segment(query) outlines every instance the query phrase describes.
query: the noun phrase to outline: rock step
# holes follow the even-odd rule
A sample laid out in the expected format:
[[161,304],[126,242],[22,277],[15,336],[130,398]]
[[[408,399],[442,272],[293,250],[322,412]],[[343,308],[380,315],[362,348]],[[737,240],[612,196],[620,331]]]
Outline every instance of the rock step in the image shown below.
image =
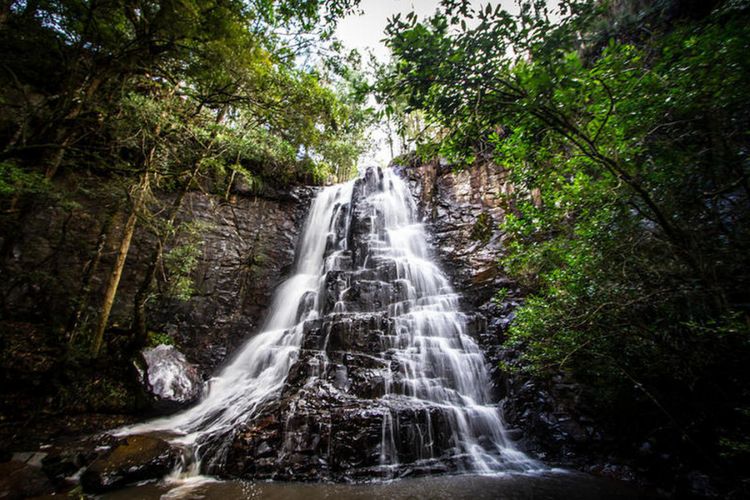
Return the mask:
[[[278,479],[315,480],[348,477],[365,477],[374,470],[382,469],[376,476],[387,477],[389,469],[381,466],[382,447],[384,432],[388,433],[399,461],[414,467],[421,462],[443,472],[449,468],[441,460],[449,461],[453,445],[449,442],[451,433],[445,408],[423,404],[415,407],[411,400],[388,399],[379,401],[341,400],[339,405],[331,404],[329,392],[321,388],[316,401],[313,387],[298,394],[273,414],[259,419],[238,433],[227,461],[232,467],[229,474],[256,479],[271,478]],[[290,405],[294,407],[293,413],[288,413]],[[277,455],[271,450],[279,450]]]
[[92,462],[81,477],[81,484],[85,492],[100,493],[119,488],[129,484],[152,479],[158,479],[164,476],[173,469],[179,458],[179,452],[163,440],[152,436],[138,435],[126,437],[110,450]]

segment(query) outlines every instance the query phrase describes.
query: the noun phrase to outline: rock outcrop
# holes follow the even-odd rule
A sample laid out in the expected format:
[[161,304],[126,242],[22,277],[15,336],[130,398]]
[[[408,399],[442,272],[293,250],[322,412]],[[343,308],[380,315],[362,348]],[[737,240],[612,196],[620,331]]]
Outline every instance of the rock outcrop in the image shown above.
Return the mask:
[[156,328],[174,337],[189,361],[195,363],[206,373],[213,371],[248,335],[257,332],[263,321],[275,288],[284,278],[294,261],[296,243],[306,211],[314,191],[308,188],[301,188],[286,196],[271,198],[235,196],[228,204],[194,193],[186,201],[183,216],[204,223],[202,255],[194,274],[197,293],[189,301],[165,301],[152,309]]
[[126,438],[117,444],[109,451],[92,462],[81,476],[81,484],[85,492],[100,493],[122,487],[126,485],[141,481],[160,478],[170,472],[177,462],[179,455],[165,440],[149,436],[141,436],[135,435]]
[[[158,272],[156,300],[148,301],[148,328],[175,341],[190,362],[195,363],[204,374],[210,374],[247,335],[257,330],[264,316],[274,289],[294,260],[296,238],[313,192],[310,188],[299,188],[288,194],[277,193],[255,196],[238,189],[227,199],[198,192],[188,193],[177,216],[176,225],[188,222],[197,230],[199,257],[192,274],[194,292],[187,301],[173,299],[165,292]],[[52,203],[34,207],[24,217],[22,227],[7,233],[0,231],[0,273],[9,278],[0,281],[0,302],[5,318],[43,324],[64,325],[68,322],[102,235],[106,235],[100,261],[91,279],[88,307],[80,321],[95,321],[100,299],[114,260],[123,217],[115,217],[113,226],[107,230],[108,209],[85,195],[71,203]],[[132,318],[134,297],[143,280],[144,274],[156,242],[146,225],[139,224],[132,242],[110,319],[113,330],[128,330]],[[164,251],[185,243],[185,237],[178,236]],[[85,182],[97,182],[77,179],[83,191],[93,189]]]
[[188,361],[182,353],[172,345],[161,344],[153,348],[144,349],[141,353],[141,361],[136,363],[142,385],[147,388],[149,395],[153,398],[155,407],[160,410],[167,411],[178,409],[196,401],[202,393],[203,382],[197,367]]

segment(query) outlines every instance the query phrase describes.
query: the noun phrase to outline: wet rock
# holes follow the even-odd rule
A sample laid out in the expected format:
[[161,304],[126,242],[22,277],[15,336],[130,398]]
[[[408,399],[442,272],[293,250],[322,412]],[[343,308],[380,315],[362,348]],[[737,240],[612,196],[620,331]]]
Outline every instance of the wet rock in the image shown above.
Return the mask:
[[135,435],[127,437],[109,451],[91,463],[81,477],[81,484],[84,491],[98,493],[122,487],[128,484],[146,480],[161,478],[172,470],[178,459],[178,453],[165,441],[156,437]]
[[188,362],[184,355],[174,346],[164,344],[141,351],[142,365],[138,366],[141,382],[152,397],[156,408],[165,411],[173,410],[197,400],[201,395],[203,384],[198,368],[193,364]]
[[[335,229],[326,242],[327,265],[333,266],[320,281],[319,306],[323,310],[303,325],[301,346],[278,399],[238,429],[227,449],[225,474],[253,479],[350,481],[376,477],[400,477],[474,468],[474,449],[465,452],[465,436],[455,429],[459,419],[474,443],[491,453],[501,438],[490,434],[500,426],[491,401],[485,401],[484,391],[476,393],[476,400],[486,404],[486,411],[472,415],[482,423],[469,430],[475,422],[465,422],[460,393],[468,388],[461,377],[469,372],[485,380],[481,357],[470,337],[479,338],[487,329],[487,320],[481,313],[458,313],[459,298],[427,253],[422,231],[411,225],[393,227],[393,202],[383,190],[392,188],[394,180],[377,169],[368,169],[364,177],[354,182],[351,205],[331,222]],[[456,216],[456,225],[471,222],[471,211]],[[476,243],[459,248],[461,252],[480,252]],[[478,281],[498,278],[491,272],[481,271]],[[344,220],[350,232],[342,231]],[[398,209],[412,210],[407,204]]]
[[0,498],[10,500],[26,498],[48,494],[54,491],[53,486],[40,467],[20,460],[13,460],[8,462],[0,463]]
[[[278,192],[271,189],[258,193],[238,180],[228,200],[199,192],[187,193],[174,225],[190,222],[200,225],[201,254],[192,275],[196,292],[188,301],[175,300],[163,294],[156,294],[148,304],[148,329],[171,336],[187,359],[205,372],[211,372],[245,339],[248,333],[257,330],[269,306],[273,290],[293,263],[296,240],[308,206],[316,190],[303,187],[288,192]],[[6,308],[12,316],[33,322],[46,323],[53,317],[63,321],[70,316],[75,298],[71,291],[80,289],[84,272],[94,253],[107,211],[94,199],[82,197],[69,209],[60,205],[39,205],[25,218],[17,236],[14,252],[0,259],[0,275],[21,276],[29,269],[35,269],[44,280],[19,287],[7,281],[0,282],[0,293],[6,300]],[[123,274],[111,315],[112,324],[130,324],[134,296],[141,284],[156,242],[149,229],[137,227],[128,256],[127,272]],[[101,296],[116,253],[113,242],[108,242],[97,272],[92,278],[92,296]],[[174,239],[173,245],[187,244],[184,234]],[[81,192],[86,192],[87,179],[80,178]],[[162,201],[171,204],[170,195],[164,195]],[[17,365],[28,360],[12,360]]]

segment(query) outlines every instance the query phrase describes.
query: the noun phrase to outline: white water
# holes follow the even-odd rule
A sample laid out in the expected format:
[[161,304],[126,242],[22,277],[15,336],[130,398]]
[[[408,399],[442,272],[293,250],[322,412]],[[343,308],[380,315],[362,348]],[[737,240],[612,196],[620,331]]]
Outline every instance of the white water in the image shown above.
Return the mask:
[[[476,343],[467,333],[466,317],[460,312],[457,295],[444,274],[432,260],[424,226],[416,220],[416,209],[406,183],[389,169],[383,173],[382,188],[368,195],[371,218],[383,220],[382,229],[375,223],[370,238],[368,258],[392,259],[396,262],[397,278],[402,284],[402,299],[387,306],[395,327],[386,342],[388,357],[396,362],[399,372],[386,374],[386,400],[392,400],[396,407],[406,399],[410,406],[439,407],[447,417],[451,431],[454,458],[462,458],[465,469],[475,472],[539,469],[539,465],[514,448],[506,436],[500,410],[491,402],[488,390],[491,385],[483,354]],[[398,454],[394,441],[394,419],[391,413],[384,415],[381,454],[383,465],[396,462]],[[419,443],[414,443],[418,457],[425,459],[435,458],[442,451],[434,449],[434,429],[428,424],[427,435],[419,436]]]
[[[399,450],[394,436],[398,431],[398,409],[406,405],[415,408],[438,408],[443,414],[451,433],[451,454],[466,470],[481,472],[534,470],[540,466],[515,449],[506,437],[499,409],[491,402],[488,392],[490,382],[482,353],[476,343],[467,333],[466,317],[459,311],[458,298],[445,276],[431,259],[424,227],[416,220],[414,204],[405,182],[388,169],[379,180],[376,173],[363,190],[364,198],[358,201],[370,215],[372,230],[366,240],[367,252],[364,267],[387,261],[395,262],[400,293],[398,300],[384,306],[392,322],[392,331],[384,337],[383,350],[385,388],[380,461],[385,467],[398,463]],[[198,471],[202,444],[211,439],[231,434],[237,425],[248,420],[266,403],[281,393],[291,367],[298,358],[305,322],[319,317],[324,310],[320,300],[326,273],[347,260],[339,258],[348,250],[346,236],[336,239],[336,225],[341,215],[347,219],[344,235],[348,234],[352,215],[343,213],[352,201],[353,182],[323,189],[313,202],[299,245],[295,274],[278,288],[263,332],[251,338],[222,372],[212,380],[206,396],[198,405],[177,415],[119,430],[119,434],[167,431],[180,435],[172,441],[193,450],[196,458],[192,471]],[[436,459],[444,450],[434,448],[435,438],[431,423],[415,445],[419,459]],[[344,290],[336,303],[334,313],[347,314]],[[328,239],[337,241],[335,251],[324,259]],[[314,376],[321,376],[325,371],[327,360],[321,351],[321,368]],[[391,373],[391,363],[398,368]]]

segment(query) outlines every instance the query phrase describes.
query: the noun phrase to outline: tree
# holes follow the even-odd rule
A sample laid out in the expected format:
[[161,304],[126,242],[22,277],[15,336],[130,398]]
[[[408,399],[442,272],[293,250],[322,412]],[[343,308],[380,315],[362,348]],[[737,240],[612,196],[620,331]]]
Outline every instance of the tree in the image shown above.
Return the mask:
[[[545,2],[521,2],[518,15],[488,6],[474,13],[467,2],[444,2],[440,13],[421,22],[414,15],[390,20],[387,39],[394,55],[393,71],[380,81],[381,92],[407,101],[407,111],[421,110],[448,134],[423,151],[444,156],[459,166],[488,160],[510,171],[516,189],[503,224],[508,248],[501,261],[507,271],[521,282],[528,296],[512,327],[506,346],[522,353],[514,367],[544,377],[562,372],[587,387],[587,402],[604,422],[616,428],[640,415],[649,415],[627,429],[633,440],[656,439],[667,449],[690,447],[693,458],[726,454],[748,460],[739,443],[749,434],[742,412],[750,401],[742,365],[750,352],[747,309],[750,194],[746,187],[750,166],[745,159],[750,98],[744,90],[750,82],[750,71],[744,54],[749,38],[746,2],[715,2],[702,18],[673,17],[678,10],[665,2],[629,9],[639,15],[613,18],[606,2],[561,2],[561,20],[552,23]],[[730,403],[716,401],[719,390]]]
[[[282,188],[304,180],[319,182],[348,177],[365,145],[363,133],[369,119],[360,85],[345,58],[334,50],[330,37],[337,18],[355,9],[358,1],[346,0],[324,3],[316,0],[270,1],[206,0],[170,1],[40,1],[9,4],[0,33],[0,53],[3,108],[8,111],[0,121],[0,137],[4,141],[1,185],[8,194],[2,201],[9,210],[8,224],[22,224],[23,218],[41,198],[30,196],[49,184],[67,196],[62,178],[84,170],[100,176],[102,189],[119,215],[103,218],[125,223],[118,237],[103,228],[102,237],[116,238],[117,258],[109,276],[95,330],[91,333],[93,354],[98,356],[136,225],[142,224],[154,233],[156,242],[143,283],[134,303],[134,329],[142,339],[146,327],[145,307],[164,245],[174,234],[174,222],[186,192],[198,188],[224,195],[230,191],[237,175],[244,175],[258,187],[268,183]],[[87,303],[99,302],[91,297],[90,272],[83,272],[81,295],[73,301],[68,336],[89,324],[81,319]],[[298,58],[320,50],[326,61],[337,61],[337,74],[328,73],[327,66],[299,67]],[[157,216],[167,196],[171,201],[163,219]],[[13,237],[4,239],[4,252],[13,247]],[[90,260],[98,266],[97,255]]]

